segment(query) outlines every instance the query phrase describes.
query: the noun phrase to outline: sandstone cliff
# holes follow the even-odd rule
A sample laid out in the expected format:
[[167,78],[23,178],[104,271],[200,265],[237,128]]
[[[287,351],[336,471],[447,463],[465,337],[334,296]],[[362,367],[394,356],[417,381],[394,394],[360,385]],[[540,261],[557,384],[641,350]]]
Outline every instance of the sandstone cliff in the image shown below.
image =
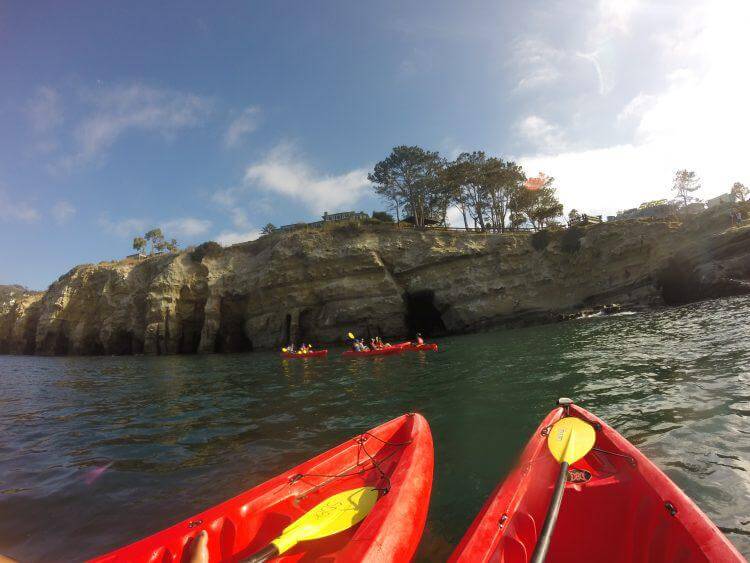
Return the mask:
[[204,245],[196,251],[75,267],[41,293],[18,291],[0,295],[0,353],[27,354],[161,354],[238,351],[278,346],[292,339],[319,343],[341,341],[347,331],[400,337],[415,329],[437,332],[464,332],[500,324],[552,319],[581,308],[615,302],[630,306],[653,306],[750,291],[750,227],[728,229],[725,214],[708,214],[682,222],[629,221],[576,228],[551,233],[495,235],[350,226],[327,230],[279,234],[224,249]]

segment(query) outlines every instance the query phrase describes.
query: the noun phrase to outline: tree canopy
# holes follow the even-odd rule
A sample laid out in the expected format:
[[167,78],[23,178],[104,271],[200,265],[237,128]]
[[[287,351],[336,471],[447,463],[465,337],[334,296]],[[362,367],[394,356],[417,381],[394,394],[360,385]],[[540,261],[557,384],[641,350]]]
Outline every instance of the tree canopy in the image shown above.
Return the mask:
[[156,228],[148,231],[142,236],[135,237],[133,241],[133,249],[140,253],[144,251],[150,243],[150,254],[159,253],[166,251],[171,252],[177,252],[179,248],[177,240],[173,238],[168,241],[164,238],[161,228]]
[[516,200],[512,202],[512,206],[516,209],[524,213],[534,228],[541,229],[550,226],[554,221],[558,217],[563,214],[563,206],[557,198],[556,191],[553,185],[554,181],[554,177],[545,177],[543,184],[537,190],[522,189],[516,195]]
[[740,182],[735,182],[732,187],[730,193],[734,196],[736,200],[745,202],[750,194],[750,188],[749,188]]
[[414,146],[397,146],[388,157],[376,165],[367,178],[373,183],[376,193],[386,200],[400,222],[404,214],[408,214],[415,227],[423,228],[434,223],[445,224],[449,206],[454,206],[462,216],[464,229],[501,232],[507,229],[515,229],[528,222],[541,229],[563,212],[552,184],[555,179],[547,178],[532,190],[526,187],[526,176],[521,166],[512,161],[488,155],[483,151],[460,153],[454,161],[448,162],[437,153]]
[[411,215],[415,226],[422,228],[428,219],[438,218],[443,221],[449,200],[448,194],[440,180],[440,173],[444,166],[444,161],[437,152],[428,151],[416,146],[396,146],[387,158],[377,163],[368,178],[374,185],[376,193],[385,199],[396,213],[397,221],[401,219],[401,212],[405,211]]
[[700,180],[694,171],[689,171],[686,169],[676,171],[673,181],[672,190],[676,192],[677,199],[683,206],[687,206],[692,201],[698,199],[691,195],[694,192],[701,188]]
[[144,237],[138,236],[133,239],[132,247],[137,253],[142,253],[145,249],[147,245],[147,242]]

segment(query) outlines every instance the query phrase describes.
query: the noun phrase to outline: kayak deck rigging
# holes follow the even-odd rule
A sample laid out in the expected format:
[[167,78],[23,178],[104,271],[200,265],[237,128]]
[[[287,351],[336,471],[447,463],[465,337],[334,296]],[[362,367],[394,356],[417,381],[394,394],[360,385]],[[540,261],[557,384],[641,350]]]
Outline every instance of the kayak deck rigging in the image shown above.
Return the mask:
[[191,544],[200,531],[208,532],[209,560],[213,563],[238,561],[266,547],[294,522],[337,494],[361,488],[378,489],[378,498],[366,518],[346,530],[313,540],[300,542],[273,560],[288,562],[321,560],[330,561],[398,561],[411,559],[415,551],[425,523],[432,483],[433,455],[432,437],[426,420],[418,414],[407,414],[379,426],[356,437],[230,499],[151,536],[94,559],[98,562],[143,561],[174,563],[187,560]]
[[[290,484],[300,481],[304,482],[305,477],[326,478],[323,482],[313,486],[308,490],[299,494],[296,498],[301,499],[311,493],[316,491],[336,479],[341,478],[355,476],[361,476],[365,471],[376,470],[380,475],[381,479],[387,483],[385,487],[375,487],[384,494],[388,493],[390,489],[390,478],[382,469],[381,464],[398,452],[398,448],[404,447],[412,443],[412,440],[397,443],[382,440],[368,431],[359,436],[355,440],[359,446],[356,463],[336,474],[304,473],[299,473],[290,477]],[[366,441],[371,438],[386,446],[390,446],[394,448],[391,452],[378,459],[368,452],[365,446]],[[370,461],[371,467],[366,467],[363,465]],[[359,456],[364,453],[367,459],[363,459]]]
[[672,561],[687,562],[744,561],[718,529],[679,488],[636,448],[601,420],[578,406],[571,405],[569,409],[555,409],[542,423],[526,446],[519,464],[492,494],[450,558],[455,562],[483,562],[526,563],[530,560],[538,541],[560,469],[559,464],[547,449],[546,442],[550,427],[567,413],[591,424],[596,430],[596,443],[587,455],[570,466],[557,522],[551,538],[547,560],[556,562],[605,561],[614,563]]

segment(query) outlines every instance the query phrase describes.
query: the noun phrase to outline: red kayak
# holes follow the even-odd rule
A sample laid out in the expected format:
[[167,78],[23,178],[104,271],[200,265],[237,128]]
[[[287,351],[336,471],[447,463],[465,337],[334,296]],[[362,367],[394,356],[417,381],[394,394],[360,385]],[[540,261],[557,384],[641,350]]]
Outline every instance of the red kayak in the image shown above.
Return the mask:
[[400,347],[406,351],[438,351],[438,345],[435,343],[429,343],[417,344],[413,342],[405,342],[395,345]]
[[577,417],[590,423],[596,431],[594,448],[582,459],[571,465],[556,526],[553,531],[546,561],[559,562],[740,562],[745,560],[715,525],[673,482],[635,447],[604,422],[581,407],[571,404],[554,409],[542,422],[523,452],[518,466],[492,494],[450,558],[454,562],[527,562],[531,557],[546,515],[560,467],[548,449],[546,436],[551,426],[563,416]]
[[281,352],[281,357],[286,359],[307,358],[322,357],[326,357],[328,353],[327,349],[303,353],[299,353]]
[[262,549],[281,534],[283,529],[327,498],[356,487],[374,487],[378,489],[378,497],[371,511],[361,522],[346,530],[322,539],[303,541],[272,561],[339,561],[398,562],[411,560],[419,543],[426,519],[433,477],[433,442],[428,422],[420,414],[407,414],[381,425],[342,444],[231,499],[151,536],[92,560],[98,562],[172,562],[187,561],[190,543],[201,530],[208,531],[209,559],[211,563],[238,561]]
[[401,347],[397,346],[388,347],[377,349],[373,349],[365,351],[359,351],[349,350],[342,353],[342,356],[349,357],[383,356],[388,355],[400,354],[404,351]]

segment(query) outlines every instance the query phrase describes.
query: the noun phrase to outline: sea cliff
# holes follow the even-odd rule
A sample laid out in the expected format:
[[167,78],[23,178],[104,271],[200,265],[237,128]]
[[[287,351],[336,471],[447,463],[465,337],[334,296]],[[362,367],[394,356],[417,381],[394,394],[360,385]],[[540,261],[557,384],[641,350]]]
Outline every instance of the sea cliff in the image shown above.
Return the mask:
[[348,331],[399,338],[419,329],[433,334],[467,332],[493,326],[554,320],[611,303],[643,308],[750,292],[750,226],[729,228],[726,213],[707,213],[682,220],[613,222],[531,235],[527,233],[492,234],[398,229],[388,226],[344,225],[331,229],[276,234],[223,249],[212,243],[178,253],[74,267],[43,292],[32,292],[13,286],[0,293],[0,353],[49,355],[213,353],[277,347],[290,340],[323,343],[341,342]]

